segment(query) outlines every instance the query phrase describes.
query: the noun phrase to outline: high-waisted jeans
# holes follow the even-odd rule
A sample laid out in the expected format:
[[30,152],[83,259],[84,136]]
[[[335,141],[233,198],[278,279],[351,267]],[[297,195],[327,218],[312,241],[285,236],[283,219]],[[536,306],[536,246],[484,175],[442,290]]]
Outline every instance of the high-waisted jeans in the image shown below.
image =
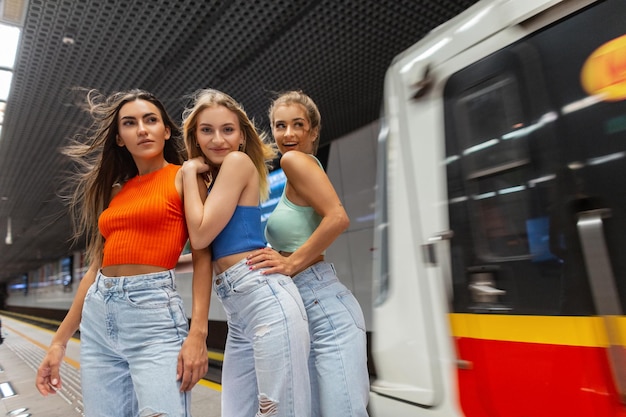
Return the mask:
[[298,291],[290,277],[279,274],[262,275],[258,270],[252,272],[244,259],[221,274],[214,276],[213,290],[223,304],[228,320],[228,331],[222,373],[222,417],[250,417],[254,416],[307,417],[311,415],[311,396],[308,371],[309,336],[306,312]]
[[369,396],[369,374],[367,366],[367,347],[365,322],[361,308],[356,298],[338,279],[333,264],[325,262],[318,262],[292,278],[300,292],[308,314],[311,342],[309,364],[312,392],[312,416],[317,417],[363,417],[368,416],[366,409]]
[[173,270],[129,277],[107,277],[99,273],[85,297],[80,328],[81,334],[81,377],[85,415],[89,417],[130,417],[160,415],[171,417],[190,417],[190,392],[180,393],[180,383],[176,379],[178,357],[182,344],[188,333],[188,322],[184,312],[182,300],[176,291]]

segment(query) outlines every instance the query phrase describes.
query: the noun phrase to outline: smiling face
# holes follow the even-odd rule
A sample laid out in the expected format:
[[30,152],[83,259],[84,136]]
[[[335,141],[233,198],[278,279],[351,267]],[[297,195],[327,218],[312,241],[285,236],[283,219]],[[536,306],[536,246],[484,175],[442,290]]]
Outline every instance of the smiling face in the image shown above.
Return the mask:
[[301,104],[292,103],[290,104],[282,104],[275,107],[272,114],[272,134],[281,153],[283,154],[291,150],[296,150],[310,154],[314,154],[314,143],[317,139],[318,133],[316,129],[312,129],[305,109]]
[[159,110],[155,105],[145,100],[139,99],[125,103],[119,110],[117,123],[118,133],[116,138],[116,142],[118,146],[127,148],[133,158],[151,159],[162,155],[165,145],[165,141],[169,139],[171,133],[169,128],[165,126]]
[[239,120],[236,114],[232,111],[221,105],[212,105],[199,112],[197,118],[196,132],[195,133],[197,142],[203,153],[210,163],[217,166],[221,165],[225,156],[230,152],[239,150],[244,141],[244,136],[241,130]]

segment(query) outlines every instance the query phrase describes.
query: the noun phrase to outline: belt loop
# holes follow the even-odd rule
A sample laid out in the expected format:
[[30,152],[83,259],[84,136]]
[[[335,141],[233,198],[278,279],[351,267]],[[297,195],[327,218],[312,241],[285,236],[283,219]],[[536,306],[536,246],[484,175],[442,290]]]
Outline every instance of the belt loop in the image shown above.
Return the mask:
[[323,280],[323,275],[320,273],[319,272],[317,266],[319,264],[315,264],[311,266],[310,269],[313,273],[319,282]]
[[173,270],[170,269],[168,272],[169,272],[170,282],[171,280],[171,285],[173,289],[176,289],[175,275]]
[[94,292],[99,292],[99,286],[102,275],[102,274],[99,269],[99,271],[97,273],[94,283],[95,287]]
[[232,277],[233,273],[232,275],[228,270],[224,272],[223,280],[224,280],[229,292],[232,293],[234,290],[234,281],[235,281]]
[[229,293],[233,291],[233,281],[232,276],[237,274],[233,274],[233,269],[234,265],[224,271],[220,274],[222,279],[223,285],[224,283]]

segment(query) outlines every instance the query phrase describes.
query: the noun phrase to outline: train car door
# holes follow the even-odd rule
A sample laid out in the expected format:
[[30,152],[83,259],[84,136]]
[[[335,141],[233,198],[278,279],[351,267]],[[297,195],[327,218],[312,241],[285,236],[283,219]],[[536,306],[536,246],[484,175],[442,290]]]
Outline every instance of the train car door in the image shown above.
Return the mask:
[[626,1],[608,0],[594,4],[480,60],[450,77],[444,90],[445,110],[448,204],[450,227],[454,233],[450,246],[453,287],[453,322],[460,361],[468,365],[459,371],[461,402],[466,415],[505,416],[624,416],[625,383],[623,315],[626,307],[626,90]]
[[[436,330],[445,326],[445,311],[434,312],[437,308],[437,302],[432,299],[434,288],[420,256],[421,223],[431,220],[419,213],[426,213],[418,208],[420,203],[416,198],[414,166],[402,162],[403,157],[397,152],[410,152],[399,145],[397,136],[387,137],[387,128],[383,127],[379,147],[390,149],[398,163],[378,170],[379,176],[377,193],[390,198],[377,197],[378,201],[384,202],[383,214],[377,219],[377,227],[380,231],[375,242],[377,253],[373,261],[375,274],[374,307],[372,352],[376,358],[377,379],[371,384],[371,389],[381,400],[392,399],[388,405],[427,408],[438,405],[443,396],[441,376],[441,364],[437,359],[440,347],[435,336]],[[387,166],[386,150],[379,150],[378,163]],[[399,411],[383,408],[385,413],[391,412],[395,415],[406,415]]]

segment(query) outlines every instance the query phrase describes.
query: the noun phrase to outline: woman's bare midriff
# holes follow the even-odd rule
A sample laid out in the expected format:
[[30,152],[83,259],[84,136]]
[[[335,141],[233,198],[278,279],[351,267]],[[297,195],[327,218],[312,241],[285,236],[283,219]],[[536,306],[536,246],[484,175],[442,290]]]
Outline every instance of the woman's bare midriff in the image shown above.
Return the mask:
[[[248,251],[223,257],[219,259],[214,261],[214,271],[216,275],[220,274],[246,257],[256,251]],[[312,265],[319,262],[324,261],[324,255],[320,255],[317,257],[307,265],[295,274],[301,272]],[[279,251],[278,253],[286,257],[290,256],[292,252],[287,252]]]
[[111,277],[122,277],[138,275],[149,274],[151,273],[167,271],[168,269],[159,266],[138,264],[122,264],[120,265],[112,265],[102,268],[101,267],[101,272],[104,276]]
[[213,264],[214,274],[220,274],[225,271],[229,268],[248,256],[255,251],[248,251],[244,252],[225,256],[214,261]]

